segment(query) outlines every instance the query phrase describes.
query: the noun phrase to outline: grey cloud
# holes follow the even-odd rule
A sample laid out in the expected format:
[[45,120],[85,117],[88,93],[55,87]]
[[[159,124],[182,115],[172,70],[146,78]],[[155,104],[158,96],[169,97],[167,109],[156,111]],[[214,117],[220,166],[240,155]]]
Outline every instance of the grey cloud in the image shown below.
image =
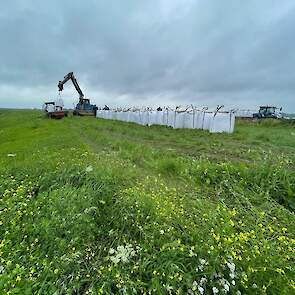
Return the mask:
[[[68,71],[74,71],[86,94],[99,104],[111,101],[112,105],[127,104],[131,105],[148,104],[154,105],[160,102],[167,104],[181,104],[214,105],[225,103],[231,107],[255,107],[260,104],[269,103],[281,105],[295,112],[294,94],[295,42],[293,35],[295,24],[295,4],[292,0],[232,1],[155,0],[149,1],[92,1],[49,1],[19,0],[6,3],[0,13],[0,34],[1,38],[0,55],[0,107],[11,106],[38,106],[42,104],[41,97],[53,97],[57,95],[57,83]],[[77,97],[71,85],[67,85],[64,96],[68,105],[72,105],[73,97]],[[9,94],[9,103],[5,100]]]

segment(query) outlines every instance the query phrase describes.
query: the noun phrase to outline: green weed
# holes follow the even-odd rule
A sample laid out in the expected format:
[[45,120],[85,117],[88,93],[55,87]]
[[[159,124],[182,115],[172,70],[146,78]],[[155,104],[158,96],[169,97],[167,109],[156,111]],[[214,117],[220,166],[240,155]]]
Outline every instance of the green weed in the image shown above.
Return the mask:
[[235,133],[231,135],[213,134],[197,130],[175,130],[160,126],[146,127],[127,123],[89,118],[70,117],[59,121],[45,119],[40,111],[26,111],[0,110],[0,294],[215,294],[264,294],[292,294],[295,288],[294,275],[294,237],[295,159],[294,128],[292,124],[277,121],[249,122],[238,121]]

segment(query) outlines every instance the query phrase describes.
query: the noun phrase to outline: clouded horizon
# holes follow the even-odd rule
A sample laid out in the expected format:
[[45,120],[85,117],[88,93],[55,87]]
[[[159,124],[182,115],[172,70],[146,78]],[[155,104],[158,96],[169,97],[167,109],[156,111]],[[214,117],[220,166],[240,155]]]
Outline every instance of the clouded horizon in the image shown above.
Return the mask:
[[[276,0],[226,0],[222,1],[214,0],[153,0],[97,1],[93,0],[77,1],[50,1],[17,0],[4,2],[0,12],[0,34],[1,38],[0,55],[0,107],[11,107],[20,108],[41,107],[44,101],[57,99],[58,93],[57,84],[68,72],[73,71],[86,97],[99,106],[107,104],[113,107],[118,106],[194,105],[214,107],[219,104],[224,104],[228,108],[256,109],[259,105],[272,104],[281,107],[287,112],[295,112],[295,41],[294,37],[295,25],[295,2],[291,0],[280,1]],[[61,95],[67,107],[72,107],[79,96],[69,81]]]

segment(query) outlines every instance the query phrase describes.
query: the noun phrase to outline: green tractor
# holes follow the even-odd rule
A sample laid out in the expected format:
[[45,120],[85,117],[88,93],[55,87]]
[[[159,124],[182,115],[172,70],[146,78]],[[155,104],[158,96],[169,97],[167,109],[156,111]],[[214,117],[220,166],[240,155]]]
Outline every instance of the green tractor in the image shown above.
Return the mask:
[[[261,119],[264,118],[272,118],[277,119],[281,118],[281,113],[282,108],[278,108],[273,106],[260,106],[259,112],[253,114],[253,118]],[[279,109],[279,113],[278,111]]]

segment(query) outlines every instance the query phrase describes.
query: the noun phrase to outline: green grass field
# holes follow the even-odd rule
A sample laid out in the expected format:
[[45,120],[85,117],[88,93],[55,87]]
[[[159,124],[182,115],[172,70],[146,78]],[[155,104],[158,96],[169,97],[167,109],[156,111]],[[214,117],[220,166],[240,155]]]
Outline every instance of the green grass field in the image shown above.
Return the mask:
[[0,110],[0,294],[249,294],[295,294],[294,254],[295,250],[295,127],[290,124],[276,121],[248,122],[237,122],[234,134],[212,134],[197,130],[175,130],[161,126],[145,127],[129,123],[81,117],[71,117],[60,120],[46,120],[41,111]]

